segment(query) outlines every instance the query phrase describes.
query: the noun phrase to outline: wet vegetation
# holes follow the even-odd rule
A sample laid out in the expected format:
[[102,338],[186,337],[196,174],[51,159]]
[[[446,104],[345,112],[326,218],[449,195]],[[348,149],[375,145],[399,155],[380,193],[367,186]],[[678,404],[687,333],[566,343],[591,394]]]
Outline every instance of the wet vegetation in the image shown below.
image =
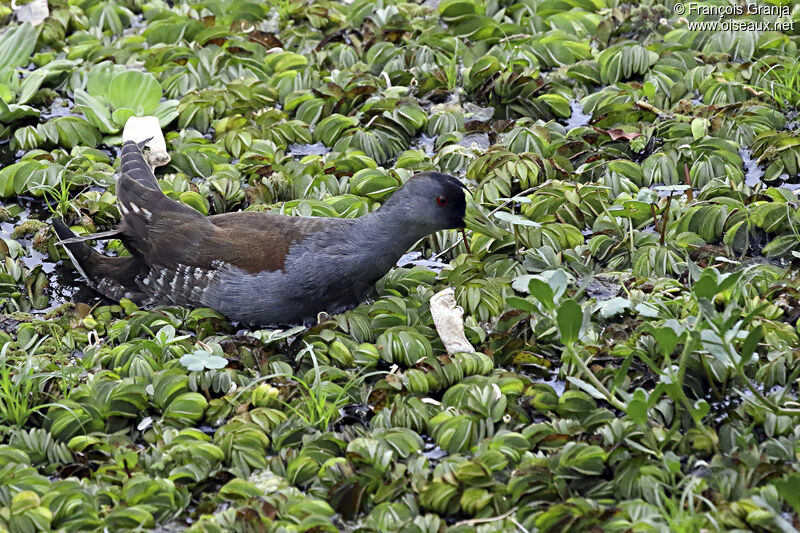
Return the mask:
[[[123,530],[412,532],[579,531],[793,531],[800,526],[799,288],[800,214],[795,193],[800,176],[798,32],[691,31],[671,1],[561,0],[322,1],[286,0],[50,0],[48,17],[39,25],[16,22],[10,6],[0,5],[0,173],[0,532]],[[171,162],[156,171],[164,193],[206,214],[248,209],[304,216],[354,217],[370,212],[415,172],[435,169],[462,177],[486,217],[468,224],[469,253],[456,230],[424,239],[379,283],[371,301],[310,328],[244,329],[210,309],[138,309],[130,301],[108,302],[83,288],[48,224],[52,215],[63,217],[79,234],[110,229],[119,221],[113,178],[123,127],[129,116],[156,115],[165,133]],[[429,298],[445,287],[453,287],[475,353],[446,354],[431,317]],[[106,254],[126,253],[118,240],[95,245]],[[800,3],[784,1],[794,22],[800,29]]]

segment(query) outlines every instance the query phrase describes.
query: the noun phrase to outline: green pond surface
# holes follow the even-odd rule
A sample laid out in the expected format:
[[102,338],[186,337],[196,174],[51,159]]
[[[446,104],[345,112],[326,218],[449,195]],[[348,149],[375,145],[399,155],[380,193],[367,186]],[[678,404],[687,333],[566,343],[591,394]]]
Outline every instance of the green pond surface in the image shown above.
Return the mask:
[[[390,533],[800,531],[800,337],[800,202],[795,194],[800,184],[800,1],[759,1],[759,14],[735,13],[738,1],[492,0],[395,1],[221,0],[20,0],[0,5],[0,531],[386,532]],[[416,243],[361,306],[308,327],[246,328],[209,309],[139,308],[130,301],[110,302],[87,289],[60,247],[49,223],[60,216],[79,234],[110,230],[121,220],[114,193],[123,126],[133,116],[157,116],[172,161],[155,170],[164,194],[207,215],[248,209],[297,216],[357,217],[372,212],[414,173],[435,169],[461,178],[481,215],[468,219],[465,244],[457,231],[440,232]],[[430,313],[431,296],[452,287],[474,352],[447,354]],[[736,31],[696,23],[755,21],[767,29]],[[127,253],[119,240],[91,243],[107,256]]]

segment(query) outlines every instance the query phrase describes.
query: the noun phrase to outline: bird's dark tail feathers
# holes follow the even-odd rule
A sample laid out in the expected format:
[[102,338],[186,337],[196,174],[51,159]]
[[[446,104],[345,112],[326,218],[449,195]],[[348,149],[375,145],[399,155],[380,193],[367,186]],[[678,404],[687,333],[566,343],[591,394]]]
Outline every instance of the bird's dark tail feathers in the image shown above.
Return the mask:
[[88,275],[86,267],[93,250],[83,242],[79,241],[75,233],[65,224],[61,220],[53,219],[52,224],[55,231],[68,255],[73,264],[85,280],[94,288],[94,282]]
[[148,139],[138,144],[133,141],[126,141],[123,146],[121,153],[120,180],[130,179],[151,189],[160,190],[156,179],[149,164],[145,159],[142,152],[144,145],[151,139]]
[[[117,184],[118,205],[122,215],[132,214],[134,217],[143,213],[137,205],[131,206],[132,200],[143,195],[149,195],[153,191],[158,192],[157,197],[162,195],[156,179],[149,165],[145,160],[142,154],[142,149],[149,139],[137,144],[132,141],[126,141],[123,147],[121,155],[120,177]],[[61,240],[58,244],[67,245],[92,240],[98,240],[122,237],[122,228],[80,236],[74,235],[67,227],[62,224],[62,228],[56,230]],[[77,248],[70,253],[80,253],[80,248]],[[62,233],[70,236],[65,238]],[[143,189],[136,186],[145,187]]]
[[52,223],[53,227],[72,263],[91,288],[113,300],[118,300],[124,297],[136,301],[142,301],[144,296],[136,284],[135,280],[142,267],[141,260],[134,257],[108,257],[101,254],[77,238],[74,232],[65,224],[61,220],[53,219]]

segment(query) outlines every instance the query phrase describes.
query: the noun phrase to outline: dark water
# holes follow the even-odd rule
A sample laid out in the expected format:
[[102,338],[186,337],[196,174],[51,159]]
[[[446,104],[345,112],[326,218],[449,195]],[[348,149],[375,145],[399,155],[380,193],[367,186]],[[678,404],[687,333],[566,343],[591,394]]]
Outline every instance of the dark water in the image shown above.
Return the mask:
[[30,238],[18,239],[12,239],[12,234],[15,228],[27,220],[49,221],[50,213],[42,201],[36,199],[24,197],[17,197],[17,205],[23,206],[23,211],[10,222],[0,222],[0,238],[10,241],[14,240],[23,247],[24,255],[19,258],[27,269],[31,270],[40,265],[42,270],[47,276],[49,281],[47,292],[50,300],[47,308],[40,310],[33,310],[32,314],[43,314],[68,302],[80,302],[93,304],[101,300],[99,296],[85,285],[84,281],[71,266],[66,264],[62,261],[53,262],[48,255],[33,248],[33,244]]

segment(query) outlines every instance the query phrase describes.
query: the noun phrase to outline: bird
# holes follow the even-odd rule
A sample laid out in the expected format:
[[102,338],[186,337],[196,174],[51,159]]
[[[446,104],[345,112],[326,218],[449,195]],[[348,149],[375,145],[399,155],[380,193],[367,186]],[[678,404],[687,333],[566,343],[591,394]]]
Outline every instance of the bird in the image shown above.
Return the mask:
[[[121,151],[120,175],[116,183],[117,205],[122,219],[116,229],[78,237],[62,220],[52,219],[54,229],[71,262],[92,289],[112,300],[128,299],[140,306],[170,305],[213,308],[234,322],[257,325],[309,324],[321,311],[333,316],[359,305],[373,287],[419,239],[441,230],[465,228],[466,187],[457,177],[431,170],[413,175],[376,210],[357,218],[305,217],[243,211],[207,216],[165,195],[142,153],[144,144],[126,140]],[[131,255],[115,257],[105,256],[88,245],[86,240],[119,238]]]

